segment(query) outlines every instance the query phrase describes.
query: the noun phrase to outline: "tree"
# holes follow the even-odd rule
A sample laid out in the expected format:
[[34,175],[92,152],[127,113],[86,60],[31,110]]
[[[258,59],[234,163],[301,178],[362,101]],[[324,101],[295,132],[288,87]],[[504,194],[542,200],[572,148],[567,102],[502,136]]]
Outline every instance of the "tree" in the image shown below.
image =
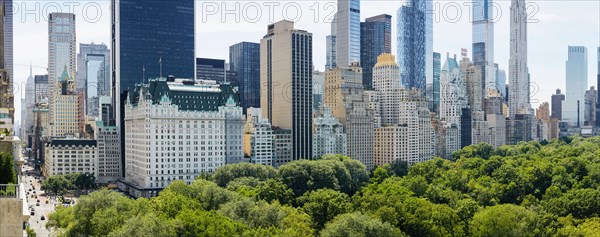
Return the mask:
[[535,225],[539,220],[537,214],[522,207],[511,204],[503,204],[485,208],[481,211],[475,214],[471,223],[470,228],[472,236],[537,236],[540,231]]
[[175,219],[175,224],[177,227],[177,236],[187,237],[202,236],[221,236],[223,237],[240,235],[247,227],[241,223],[235,222],[213,211],[191,210],[185,210],[180,212]]
[[346,194],[330,189],[321,189],[312,191],[305,194],[298,199],[301,204],[304,211],[311,216],[317,230],[324,228],[325,223],[331,220],[336,216],[343,213],[350,212],[352,209],[349,198]]
[[321,237],[401,237],[406,235],[396,228],[395,228],[388,223],[384,223],[377,219],[364,215],[358,211],[353,213],[348,213],[336,216],[334,220],[326,224],[325,228],[321,232]]
[[237,178],[244,177],[252,177],[256,178],[260,180],[264,180],[276,177],[277,171],[273,167],[264,165],[248,163],[240,163],[236,164],[228,165],[220,167],[216,170],[212,176],[212,180],[220,186],[224,187],[231,181]]
[[175,229],[173,223],[160,218],[152,213],[148,213],[141,216],[137,216],[126,221],[123,226],[110,233],[108,236],[111,237],[127,236],[134,237],[145,237],[149,236],[162,237],[175,237],[176,235]]
[[282,204],[289,204],[293,201],[294,195],[293,191],[289,188],[282,182],[274,179],[269,179],[264,182],[260,184],[256,187],[257,197],[270,203],[274,201],[277,201]]
[[68,179],[61,175],[56,175],[58,176],[51,176],[43,181],[41,185],[41,189],[45,191],[47,193],[57,195],[63,195],[66,191],[70,190],[73,185],[72,184]]
[[15,184],[16,182],[16,176],[14,163],[12,155],[8,153],[4,153],[0,152],[0,184]]
[[402,177],[407,175],[409,170],[408,166],[408,162],[401,160],[397,160],[393,162],[388,166],[386,164],[385,168],[389,171],[387,172],[395,176]]

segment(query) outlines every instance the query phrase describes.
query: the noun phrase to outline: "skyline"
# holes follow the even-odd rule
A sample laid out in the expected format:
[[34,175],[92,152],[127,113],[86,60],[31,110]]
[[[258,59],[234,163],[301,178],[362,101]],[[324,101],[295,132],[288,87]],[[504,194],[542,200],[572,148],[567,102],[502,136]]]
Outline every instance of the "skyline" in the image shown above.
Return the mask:
[[[585,46],[591,52],[588,56],[588,85],[595,85],[597,70],[595,49],[600,46],[600,17],[597,13],[600,8],[600,3],[592,1],[580,1],[575,5],[570,2],[544,1],[529,1],[540,10],[531,18],[539,22],[528,24],[528,33],[529,66],[532,82],[540,86],[539,90],[532,89],[532,107],[536,108],[541,102],[548,101],[557,88],[565,90],[565,62],[567,58],[567,46]],[[222,12],[201,15],[212,7],[224,4],[230,10],[235,2],[229,1],[205,2],[201,4],[196,1],[196,57],[228,59],[228,47],[241,41],[258,42],[264,35],[264,29],[270,23],[283,19],[277,11],[282,11],[282,6],[274,7],[275,16],[271,22],[266,15],[255,23],[244,21],[245,15],[221,15]],[[40,3],[38,15],[33,14],[25,15],[19,8],[15,9],[14,21],[15,51],[15,78],[16,87],[24,84],[29,74],[29,62],[42,68],[34,67],[34,75],[47,74],[43,67],[47,67],[47,23],[42,15],[43,7],[52,8],[44,2],[28,1],[15,1],[15,5],[24,6],[28,9],[35,8],[35,3]],[[455,23],[449,21],[448,16],[434,17],[434,52],[439,52],[445,62],[444,56],[448,51],[451,55],[460,53],[460,48],[467,48],[471,54],[471,24],[465,15],[469,10],[465,5],[466,1],[451,2],[445,1],[434,1],[434,9],[438,9],[452,11],[453,6],[462,6],[463,17]],[[74,11],[77,17],[77,46],[81,43],[104,43],[109,45],[110,33],[110,1],[98,1],[102,16],[83,16],[81,7],[87,6],[90,13],[94,13],[93,2],[83,3]],[[323,8],[334,1],[297,2],[303,12],[295,27],[305,29],[314,34],[314,45],[313,49],[315,68],[323,72],[325,64],[325,36],[330,33],[330,24],[321,20],[328,16],[324,9],[320,11],[318,24],[314,22],[314,5]],[[495,62],[499,64],[501,69],[508,71],[509,37],[508,38],[510,1],[496,1],[502,10],[501,18],[495,24]],[[395,1],[370,1],[362,0],[361,5],[361,22],[369,17],[381,14],[389,14],[396,18],[396,11],[403,3]],[[20,99],[24,93],[16,88],[16,111],[20,111]],[[256,3],[260,7],[261,2],[242,2],[240,6],[250,8],[250,3]],[[392,28],[392,39],[396,39],[397,29],[393,23]],[[392,42],[392,52],[396,52],[396,43]],[[240,16],[240,24],[235,23],[235,16]],[[20,121],[20,112],[15,119]],[[262,13],[268,13],[266,6]],[[221,17],[227,18],[223,24]],[[62,1],[56,4],[68,4]]]

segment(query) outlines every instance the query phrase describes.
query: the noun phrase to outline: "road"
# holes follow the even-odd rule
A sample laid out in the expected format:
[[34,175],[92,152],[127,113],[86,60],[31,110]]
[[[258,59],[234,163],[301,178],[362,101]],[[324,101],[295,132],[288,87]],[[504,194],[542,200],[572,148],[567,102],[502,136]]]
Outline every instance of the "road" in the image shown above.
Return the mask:
[[[38,237],[49,237],[51,233],[45,226],[48,220],[48,215],[55,210],[54,204],[55,202],[52,197],[49,201],[47,196],[38,195],[42,192],[40,188],[41,184],[42,183],[37,180],[31,175],[24,175],[25,180],[24,184],[26,192],[30,192],[27,196],[28,204],[30,208],[30,212],[32,207],[34,211],[34,215],[30,217],[29,221],[30,227],[34,230]],[[24,165],[24,171],[31,171],[34,169],[30,166]],[[37,199],[32,197],[34,190],[37,195]],[[41,216],[45,216],[45,220],[41,220]],[[35,205],[39,201],[39,206]],[[48,200],[48,204],[46,204],[46,200]]]

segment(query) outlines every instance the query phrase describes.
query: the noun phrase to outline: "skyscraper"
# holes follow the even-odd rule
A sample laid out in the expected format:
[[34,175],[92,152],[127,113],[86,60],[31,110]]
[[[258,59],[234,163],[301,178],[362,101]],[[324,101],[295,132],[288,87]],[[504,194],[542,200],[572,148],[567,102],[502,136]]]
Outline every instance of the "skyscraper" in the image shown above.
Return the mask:
[[361,24],[361,59],[360,61],[363,68],[363,87],[367,89],[372,89],[372,71],[373,67],[377,62],[377,57],[383,53],[391,53],[391,22],[392,16],[384,14],[368,18],[363,22]]
[[552,95],[551,100],[552,104],[551,105],[551,118],[558,119],[559,121],[562,120],[562,112],[563,108],[562,104],[565,99],[565,95],[561,93],[561,89],[556,89],[556,94]]
[[241,105],[245,112],[248,107],[260,108],[260,43],[242,42],[229,47],[229,56],[230,70],[236,72],[237,78],[237,83]]
[[440,95],[440,85],[441,63],[441,54],[434,51],[433,56],[433,107],[431,112],[438,113],[439,113]]
[[354,61],[360,62],[361,58],[360,52],[361,52],[360,9],[360,0],[338,0],[337,3],[338,8],[336,16],[337,20],[336,29],[336,39],[335,43],[336,47],[336,66],[341,67],[345,67],[350,65]]
[[397,10],[397,27],[398,31],[397,38],[397,62],[399,66],[402,83],[406,89],[416,88],[425,93],[427,84],[433,84],[433,17],[431,12],[433,7],[432,0],[411,0]]
[[76,55],[76,19],[74,14],[68,13],[51,13],[49,17],[48,37],[48,72],[49,78],[48,82],[50,91],[49,92],[49,112],[50,125],[54,124],[54,104],[55,96],[59,93],[56,88],[59,80],[65,70],[70,78],[75,75]]
[[326,61],[325,70],[327,70],[332,69],[336,67],[337,45],[336,43],[337,39],[336,35],[337,33],[337,15],[334,15],[333,21],[331,23],[331,34],[327,36],[326,37]]
[[496,74],[496,87],[498,91],[499,91],[501,96],[505,98],[507,96],[506,87],[506,71],[497,67]]
[[531,110],[530,101],[530,81],[527,63],[527,18],[526,5],[525,0],[512,0],[510,9],[511,13],[510,34],[510,47],[509,70],[510,85],[509,86],[509,115],[511,119],[514,119],[516,114],[530,114]]
[[125,149],[124,144],[124,106],[127,93],[134,88],[137,83],[141,83],[148,78],[155,78],[169,75],[173,75],[179,78],[195,78],[195,16],[194,12],[195,0],[182,0],[169,2],[169,4],[159,1],[111,0],[112,35],[111,42],[111,86],[111,94],[114,100],[116,121],[121,130],[121,144],[122,164],[124,164]]
[[76,79],[77,89],[82,89],[85,94],[86,115],[90,116],[98,116],[99,97],[110,95],[110,51],[105,44],[79,44],[79,54],[77,54],[77,74]]
[[221,83],[226,81],[226,65],[225,60],[221,59],[201,58],[196,58],[196,80],[211,80],[216,81]]
[[[598,96],[596,106],[597,106],[596,111],[596,127],[600,128],[600,93],[598,93]],[[597,58],[598,65],[597,66],[597,87],[600,91],[600,47],[598,47]]]
[[585,97],[584,116],[583,121],[584,121],[583,125],[586,126],[595,126],[596,122],[596,104],[598,95],[598,91],[596,90],[595,86],[591,86],[590,89],[585,92]]
[[269,25],[267,34],[261,41],[261,57],[260,61],[261,69],[261,108],[263,117],[271,121],[272,125],[284,129],[292,129],[292,156],[293,160],[304,159],[310,159],[312,155],[312,75],[313,71],[312,44],[312,34],[303,30],[294,29],[294,23],[290,21],[282,21]]
[[4,4],[3,19],[4,51],[4,68],[8,71],[9,85],[9,93],[13,95],[13,89],[12,87],[14,79],[13,68],[13,14],[14,16],[13,9],[13,0],[0,0],[1,4]]
[[587,83],[588,69],[587,48],[582,46],[568,46],[568,59],[566,62],[566,98],[563,110],[563,120],[575,126],[583,126],[584,120],[585,92],[588,88]]
[[494,65],[494,31],[493,0],[477,0],[473,2],[472,46],[473,48],[473,61],[474,65],[479,66],[481,71],[482,81],[483,88],[481,92],[485,95],[487,89],[496,89],[496,69]]

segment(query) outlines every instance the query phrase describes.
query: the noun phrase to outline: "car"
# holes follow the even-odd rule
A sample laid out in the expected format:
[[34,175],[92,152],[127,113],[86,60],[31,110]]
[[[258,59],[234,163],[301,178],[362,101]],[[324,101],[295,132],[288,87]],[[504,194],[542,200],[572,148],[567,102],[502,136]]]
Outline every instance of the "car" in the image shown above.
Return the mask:
[[33,190],[31,188],[27,191],[31,192]]
[[34,189],[33,193],[36,194],[36,191]]
[[37,199],[37,203],[41,202],[39,201],[41,200]]
[[45,221],[45,216],[43,214],[41,217],[42,222],[44,219]]
[[36,202],[36,206],[40,206],[40,205],[39,201],[37,204]]
[[34,210],[33,212],[32,210],[30,213],[31,216],[34,216],[35,214]]

